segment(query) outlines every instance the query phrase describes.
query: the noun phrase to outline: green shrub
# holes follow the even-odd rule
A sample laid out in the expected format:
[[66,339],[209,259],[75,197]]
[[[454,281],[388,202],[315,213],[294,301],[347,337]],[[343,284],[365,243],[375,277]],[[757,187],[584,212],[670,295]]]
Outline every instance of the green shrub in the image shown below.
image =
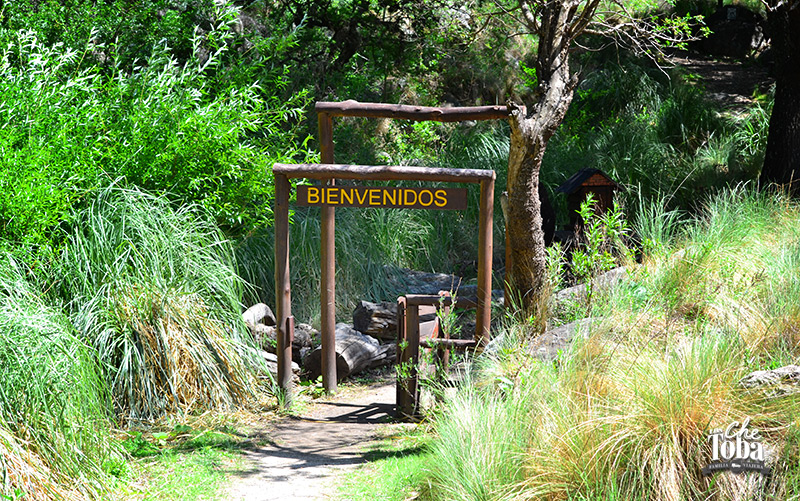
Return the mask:
[[103,469],[106,463],[120,452],[111,444],[108,435],[110,419],[107,390],[93,349],[76,335],[67,317],[53,306],[29,279],[30,272],[4,252],[0,258],[0,366],[2,370],[0,381],[0,468],[4,472],[0,484],[0,496],[14,496],[24,493],[36,499],[64,496],[69,493],[92,497],[105,490],[108,478]]
[[[0,148],[4,152],[0,164],[0,220],[6,247],[21,244],[43,247],[61,244],[70,224],[72,209],[85,206],[95,191],[122,177],[130,184],[149,190],[169,190],[178,202],[202,204],[223,226],[237,233],[263,225],[271,219],[272,180],[267,171],[273,162],[304,155],[296,138],[307,97],[304,92],[284,99],[285,76],[282,69],[265,73],[223,66],[236,10],[221,8],[210,32],[192,38],[192,57],[180,63],[165,46],[156,46],[146,59],[128,71],[118,60],[108,68],[85,63],[94,54],[108,48],[88,40],[79,51],[60,44],[46,45],[30,32],[3,33],[9,41],[0,54]],[[227,82],[217,73],[230,70],[237,77]],[[285,43],[274,43],[275,58]],[[200,49],[210,50],[203,58]],[[263,65],[269,66],[267,55]]]
[[[551,363],[531,359],[523,325],[515,323],[506,327],[506,340],[523,338],[517,345],[506,343],[493,358],[486,357],[474,376],[447,404],[436,420],[431,455],[415,490],[428,489],[431,499],[716,499],[764,498],[787,499],[797,497],[796,395],[768,390],[743,390],[738,381],[750,371],[794,363],[800,351],[798,316],[798,246],[800,215],[796,202],[739,186],[707,199],[698,217],[679,224],[676,213],[665,211],[663,205],[639,211],[660,220],[638,226],[650,243],[642,264],[632,268],[631,278],[607,293],[602,305],[595,304],[591,313],[595,321],[588,336],[575,336],[566,351]],[[723,473],[704,478],[700,469],[710,462],[709,431],[749,417],[773,455],[775,474],[769,480]]]
[[133,418],[152,418],[168,411],[219,408],[242,402],[253,390],[252,370],[257,366],[251,350],[252,340],[241,318],[241,302],[244,285],[238,276],[231,246],[202,209],[194,205],[173,209],[165,198],[113,187],[102,191],[90,205],[75,216],[75,229],[65,246],[57,274],[62,296],[70,299],[71,318],[81,336],[95,348],[104,367],[117,411]]

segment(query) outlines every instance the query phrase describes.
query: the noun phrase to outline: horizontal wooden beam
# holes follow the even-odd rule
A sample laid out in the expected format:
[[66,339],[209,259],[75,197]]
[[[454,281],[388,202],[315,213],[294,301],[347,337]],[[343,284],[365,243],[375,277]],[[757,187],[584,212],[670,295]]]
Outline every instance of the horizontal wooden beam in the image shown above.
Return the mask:
[[402,119],[421,121],[455,122],[471,120],[480,120],[503,119],[508,118],[510,114],[508,106],[446,107],[428,107],[381,103],[362,103],[352,100],[340,102],[317,102],[315,108],[318,113],[326,113],[332,116],[341,116]]
[[463,349],[476,347],[479,343],[474,339],[453,339],[432,338],[428,339],[420,339],[420,347],[431,349],[444,348],[459,348]]
[[[451,306],[453,303],[453,297],[449,295],[444,296],[423,294],[407,294],[405,297],[408,305],[432,305]],[[473,297],[458,297],[457,295],[455,303],[455,308],[472,309],[477,308],[477,298]]]
[[494,170],[438,168],[410,166],[373,166],[338,164],[282,164],[276,163],[273,167],[273,172],[291,178],[306,178],[323,180],[330,179],[373,180],[414,180],[439,182],[478,183],[496,179]]

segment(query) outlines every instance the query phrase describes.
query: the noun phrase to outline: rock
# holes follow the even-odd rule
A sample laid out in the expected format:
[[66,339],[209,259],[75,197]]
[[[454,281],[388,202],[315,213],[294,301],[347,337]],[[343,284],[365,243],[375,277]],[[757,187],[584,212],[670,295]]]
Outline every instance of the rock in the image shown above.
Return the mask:
[[[295,325],[294,338],[292,344],[292,357],[293,361],[299,364],[302,360],[302,354],[304,349],[309,350],[312,346],[312,340],[319,337],[319,332],[308,324],[300,323]],[[262,324],[257,324],[253,330],[255,339],[258,347],[265,351],[273,354],[277,352],[277,338],[276,327]]]
[[353,316],[353,325],[356,330],[360,332],[380,339],[393,340],[397,338],[397,304],[390,302],[373,303],[365,301],[361,301],[354,311]]
[[275,353],[277,349],[277,340],[276,327],[262,324],[257,324],[252,329],[253,335],[257,346],[262,349],[271,353]]
[[[572,340],[577,336],[587,337],[590,332],[592,324],[597,322],[597,319],[586,318],[551,329],[530,340],[526,349],[527,353],[534,357],[544,361],[551,361],[557,359],[560,353],[566,353]],[[496,356],[504,349],[506,341],[504,332],[491,340],[484,350],[482,354],[492,357]]]
[[[602,289],[608,289],[613,287],[623,280],[627,275],[627,268],[623,266],[611,270],[605,273],[600,275],[593,280],[593,285],[595,290]],[[563,289],[555,293],[552,298],[556,303],[560,303],[568,301],[585,301],[587,297],[587,285],[586,283]]]
[[[276,354],[260,350],[258,350],[258,354],[264,359],[268,371],[276,381],[278,376],[278,362]],[[295,382],[299,381],[300,367],[297,363],[292,362],[292,369],[293,379]]]
[[394,284],[396,289],[409,294],[425,294],[436,295],[440,290],[449,291],[457,291],[463,282],[462,278],[454,275],[439,273],[428,273],[402,268],[387,270],[390,279]]
[[314,339],[319,339],[319,332],[310,325],[305,323],[300,323],[295,325],[294,337],[292,345],[297,349],[308,348],[312,347]]
[[754,371],[741,379],[739,383],[743,388],[752,389],[767,389],[772,396],[777,397],[800,392],[800,366],[794,365],[789,365],[783,367],[771,370]]
[[[377,339],[357,331],[347,324],[340,323],[336,325],[335,342],[337,380],[340,380],[345,377],[355,374],[363,370],[393,363],[396,358],[396,343],[390,343],[381,345]],[[316,379],[321,373],[321,362],[322,350],[321,346],[314,349],[305,357],[303,364],[311,379]]]
[[531,340],[527,349],[528,353],[535,357],[545,361],[551,361],[557,359],[560,353],[566,353],[571,342],[576,336],[587,337],[591,329],[592,323],[597,321],[591,318],[585,318],[550,330]]
[[263,324],[269,326],[276,326],[276,318],[269,306],[263,303],[259,303],[247,309],[242,315],[244,322],[252,329],[259,324]]

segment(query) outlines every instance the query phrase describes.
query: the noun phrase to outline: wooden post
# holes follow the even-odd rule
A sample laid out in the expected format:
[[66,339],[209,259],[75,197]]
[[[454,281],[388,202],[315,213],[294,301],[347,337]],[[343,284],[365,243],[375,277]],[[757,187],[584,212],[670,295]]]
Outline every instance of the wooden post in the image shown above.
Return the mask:
[[480,350],[487,345],[490,339],[491,311],[492,283],[493,229],[494,185],[494,175],[489,179],[482,180],[480,184],[479,254],[478,259],[478,285],[477,289],[478,301],[476,316],[476,326],[475,339]]
[[[398,312],[402,309],[404,313],[402,325],[403,331],[401,342],[400,371],[398,375],[398,417],[414,418],[419,415],[418,369],[419,357],[419,304],[408,304],[403,297],[403,306],[398,300]],[[402,328],[398,324],[398,329]]]
[[293,319],[291,315],[291,299],[289,257],[289,221],[288,223],[290,185],[287,176],[280,174],[275,174],[275,252],[275,290],[277,315],[278,369],[278,385],[285,393],[287,407],[291,405],[293,395],[291,363],[292,355]]
[[[321,342],[322,346],[321,369],[324,389],[329,393],[334,393],[337,389],[336,358],[335,347],[335,211],[333,207],[326,206],[321,209],[321,259],[322,263],[321,278]],[[327,113],[318,113],[318,128],[322,163],[334,164],[333,138],[332,133],[332,116]],[[333,185],[335,179],[329,179],[328,184]]]
[[[396,365],[400,368],[403,361],[407,356],[406,350],[408,349],[406,326],[406,298],[402,296],[397,298],[397,354]],[[396,379],[396,418],[402,419],[406,411],[414,406],[410,402],[410,397],[405,382],[399,373]]]

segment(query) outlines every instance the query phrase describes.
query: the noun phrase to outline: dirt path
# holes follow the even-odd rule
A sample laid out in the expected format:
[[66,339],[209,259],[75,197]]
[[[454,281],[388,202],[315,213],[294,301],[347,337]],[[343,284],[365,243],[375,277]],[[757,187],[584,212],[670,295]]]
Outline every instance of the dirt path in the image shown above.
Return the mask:
[[340,475],[364,463],[368,444],[375,438],[378,428],[391,420],[394,412],[395,394],[394,381],[386,381],[366,388],[348,389],[328,400],[315,401],[306,412],[280,420],[267,432],[271,443],[245,453],[250,467],[232,475],[232,485],[224,499],[232,501],[322,500],[335,499],[335,485]]
[[674,64],[680,65],[699,77],[707,93],[708,98],[720,104],[730,112],[736,114],[744,112],[753,102],[754,92],[766,93],[774,81],[766,67],[752,63],[745,63],[715,59],[697,54],[685,52],[680,52],[671,59]]

